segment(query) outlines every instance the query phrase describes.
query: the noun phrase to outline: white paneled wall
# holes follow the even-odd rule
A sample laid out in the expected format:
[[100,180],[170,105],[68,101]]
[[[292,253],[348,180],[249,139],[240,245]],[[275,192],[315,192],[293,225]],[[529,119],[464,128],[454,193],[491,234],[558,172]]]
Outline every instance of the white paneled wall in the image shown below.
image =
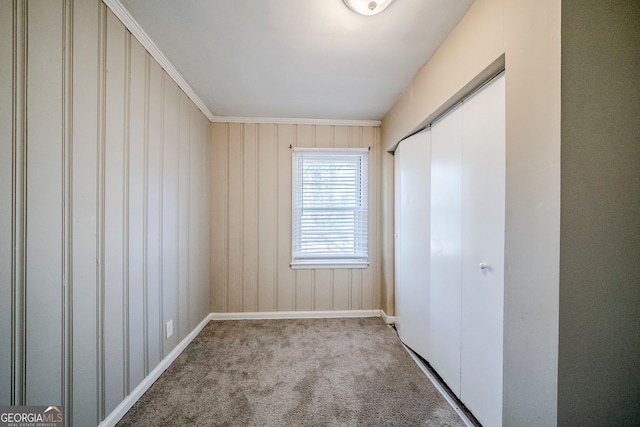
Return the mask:
[[[32,0],[0,3],[0,153],[0,332],[0,405],[41,404],[64,404],[68,419],[76,425],[97,425],[210,313],[210,125],[206,118],[107,8],[99,0]],[[164,326],[171,319],[174,325],[174,336],[165,339]]]
[[[213,208],[212,215],[212,290],[213,312],[321,311],[328,310],[371,310],[380,308],[380,287],[378,231],[379,227],[379,210],[378,206],[380,157],[379,146],[379,127],[233,123],[212,123]],[[291,253],[291,147],[371,147],[369,165],[369,190],[370,228],[369,242],[370,266],[365,269],[344,269],[294,270],[290,269]]]

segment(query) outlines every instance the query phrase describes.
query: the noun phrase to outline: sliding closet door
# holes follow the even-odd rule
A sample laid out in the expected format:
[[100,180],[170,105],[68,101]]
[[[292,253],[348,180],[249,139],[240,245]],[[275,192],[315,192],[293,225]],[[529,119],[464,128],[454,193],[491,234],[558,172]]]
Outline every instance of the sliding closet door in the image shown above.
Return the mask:
[[500,76],[464,103],[463,132],[463,145],[462,280],[461,365],[461,399],[484,426],[499,426],[502,422],[504,256],[505,212],[505,135],[504,76]]
[[430,216],[430,131],[424,131],[401,142],[395,152],[395,227],[396,241],[395,252],[396,325],[400,339],[410,348],[425,358],[429,357],[428,338],[429,306]]
[[460,397],[460,361],[462,254],[462,160],[463,108],[459,106],[432,126],[431,131],[431,246],[430,315],[429,328],[431,355],[429,362],[456,395]]

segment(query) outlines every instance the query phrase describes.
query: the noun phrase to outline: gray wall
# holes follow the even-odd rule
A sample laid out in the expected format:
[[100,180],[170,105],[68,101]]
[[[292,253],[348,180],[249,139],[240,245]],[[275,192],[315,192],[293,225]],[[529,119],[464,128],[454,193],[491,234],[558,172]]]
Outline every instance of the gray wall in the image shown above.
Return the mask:
[[[95,425],[111,412],[177,344],[210,313],[210,124],[206,118],[106,7],[99,0],[32,0],[0,3],[0,254],[0,404],[64,404],[75,425]],[[164,324],[173,319],[175,335],[165,340]]]
[[558,425],[636,425],[640,419],[640,87],[640,2],[633,0],[606,2],[591,0],[562,0],[562,45],[561,246],[558,399]]

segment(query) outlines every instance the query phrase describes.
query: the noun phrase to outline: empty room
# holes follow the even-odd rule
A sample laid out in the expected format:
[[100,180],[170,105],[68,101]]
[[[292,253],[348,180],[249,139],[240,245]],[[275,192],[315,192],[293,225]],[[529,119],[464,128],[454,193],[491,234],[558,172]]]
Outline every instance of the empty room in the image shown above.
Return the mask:
[[515,0],[3,0],[0,9],[0,424],[85,426],[148,425],[301,426],[623,426],[640,424],[640,1]]

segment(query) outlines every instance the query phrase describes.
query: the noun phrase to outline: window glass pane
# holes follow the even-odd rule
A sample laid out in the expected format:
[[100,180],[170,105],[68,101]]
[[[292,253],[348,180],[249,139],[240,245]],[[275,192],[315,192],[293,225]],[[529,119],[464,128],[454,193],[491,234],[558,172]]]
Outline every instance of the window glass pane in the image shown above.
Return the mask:
[[333,150],[315,149],[294,150],[293,157],[293,250],[292,263],[309,262],[367,262],[367,240],[368,236],[367,219],[367,172],[368,150],[339,149]]

